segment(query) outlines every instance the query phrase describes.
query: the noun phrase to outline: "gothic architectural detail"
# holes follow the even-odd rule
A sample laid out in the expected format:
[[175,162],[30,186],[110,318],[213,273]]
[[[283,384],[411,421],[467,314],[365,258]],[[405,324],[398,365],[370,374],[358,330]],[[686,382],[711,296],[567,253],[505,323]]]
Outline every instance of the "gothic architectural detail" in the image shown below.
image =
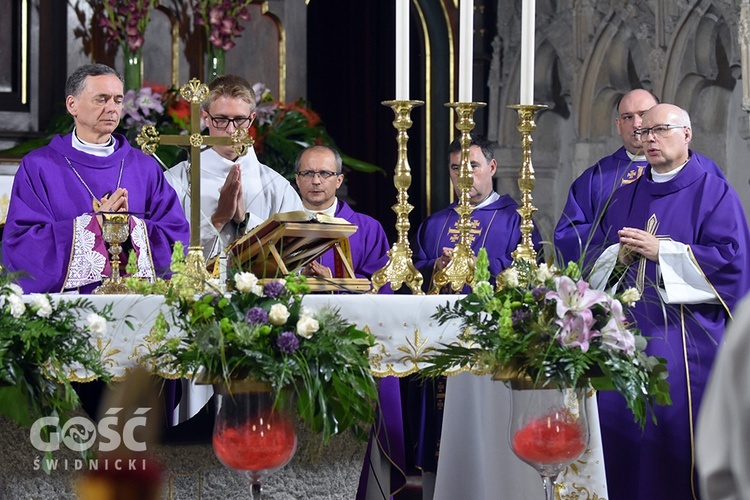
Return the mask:
[[[746,207],[750,207],[750,195],[746,188],[750,175],[737,159],[746,155],[750,133],[750,82],[750,0],[649,0],[627,1],[560,0],[555,1],[537,1],[535,73],[535,102],[550,107],[539,114],[532,149],[532,156],[538,180],[534,198],[538,208],[536,220],[544,236],[548,238],[563,206],[569,185],[583,170],[621,145],[614,123],[614,108],[620,97],[630,89],[638,87],[651,90],[664,101],[674,103],[686,109],[691,115],[694,132],[693,148],[711,157],[723,168],[741,196]],[[520,135],[516,129],[517,114],[505,106],[518,101],[520,60],[519,47],[520,14],[514,11],[520,2],[498,0],[498,12],[512,15],[499,15],[492,67],[502,69],[492,73],[490,100],[491,122],[488,128],[488,137],[498,143],[497,156],[502,161],[497,178],[500,190],[516,194],[515,178],[520,162]]]

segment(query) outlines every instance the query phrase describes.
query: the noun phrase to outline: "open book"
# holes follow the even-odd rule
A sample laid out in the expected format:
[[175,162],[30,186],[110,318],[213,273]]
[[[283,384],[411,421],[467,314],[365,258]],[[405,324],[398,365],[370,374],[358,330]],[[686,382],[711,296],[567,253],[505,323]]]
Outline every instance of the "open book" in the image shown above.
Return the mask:
[[[234,270],[250,271],[260,278],[276,278],[299,271],[312,261],[318,258],[330,249],[334,249],[336,266],[342,276],[325,281],[331,285],[329,288],[312,286],[319,280],[307,280],[312,288],[336,290],[342,287],[357,290],[370,290],[370,280],[356,278],[354,274],[349,246],[348,237],[356,231],[357,227],[344,219],[323,214],[309,214],[303,210],[276,214],[230,244],[225,251],[227,258],[227,268]],[[213,258],[208,265],[208,270],[218,275],[217,258]]]

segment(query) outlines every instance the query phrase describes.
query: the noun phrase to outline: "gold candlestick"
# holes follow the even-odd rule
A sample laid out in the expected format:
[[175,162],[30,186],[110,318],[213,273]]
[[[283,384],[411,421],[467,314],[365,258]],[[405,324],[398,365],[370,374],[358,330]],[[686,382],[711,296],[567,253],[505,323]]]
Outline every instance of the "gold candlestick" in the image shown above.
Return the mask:
[[397,204],[392,207],[397,216],[396,226],[397,234],[397,241],[388,252],[389,260],[383,268],[375,272],[372,277],[372,293],[376,293],[385,283],[390,283],[392,290],[399,290],[402,284],[406,284],[411,290],[413,294],[424,294],[421,289],[423,278],[420,272],[413,266],[412,253],[408,239],[410,224],[408,216],[414,207],[408,203],[408,189],[411,184],[411,174],[407,154],[408,130],[412,125],[410,114],[413,107],[423,105],[424,101],[408,100],[397,100],[393,101],[384,101],[383,104],[392,108],[395,114],[394,126],[397,130],[398,156],[397,164],[394,175],[394,184],[397,190]]
[[449,103],[445,105],[454,108],[458,116],[456,127],[461,133],[461,159],[457,183],[459,191],[459,202],[455,209],[459,216],[457,227],[460,239],[454,248],[448,265],[433,275],[433,285],[429,293],[434,294],[440,293],[446,285],[450,285],[450,291],[460,293],[465,285],[472,286],[474,279],[474,273],[476,256],[471,246],[471,215],[473,208],[470,202],[469,192],[473,185],[473,174],[470,165],[470,155],[471,133],[475,125],[473,118],[475,111],[480,107],[485,106],[485,103],[475,102],[461,102],[457,103]]
[[508,108],[516,109],[519,115],[519,122],[516,128],[522,133],[522,164],[519,172],[518,185],[521,192],[522,204],[517,210],[521,218],[521,226],[522,240],[512,254],[515,263],[524,260],[535,267],[537,255],[533,245],[532,236],[534,227],[533,214],[537,209],[533,206],[531,193],[535,184],[535,177],[531,157],[531,145],[532,141],[531,134],[535,129],[534,115],[538,110],[546,109],[547,105],[509,105]]

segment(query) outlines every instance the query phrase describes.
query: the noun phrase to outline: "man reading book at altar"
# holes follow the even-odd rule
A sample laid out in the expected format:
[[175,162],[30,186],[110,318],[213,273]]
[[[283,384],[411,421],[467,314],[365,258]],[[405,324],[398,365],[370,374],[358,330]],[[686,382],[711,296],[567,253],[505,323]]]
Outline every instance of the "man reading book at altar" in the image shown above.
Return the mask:
[[[252,146],[244,156],[238,156],[232,145],[210,147],[201,152],[200,160],[201,174],[201,216],[200,239],[207,258],[224,250],[230,243],[273,215],[278,213],[302,210],[303,206],[299,196],[289,182],[281,175],[269,167],[260,163]],[[239,128],[248,129],[255,118],[256,99],[252,86],[246,79],[236,75],[224,75],[216,78],[209,84],[209,94],[201,105],[201,119],[208,128],[210,136],[230,136]],[[173,167],[166,172],[167,179],[177,192],[186,214],[191,212],[189,162],[185,161]]]
[[[173,245],[176,241],[189,242],[189,226],[174,190],[164,179],[163,172],[155,160],[131,146],[123,135],[113,133],[120,121],[124,98],[122,77],[112,68],[101,64],[89,64],[79,68],[66,80],[66,109],[72,115],[75,127],[72,133],[55,136],[49,144],[26,155],[22,160],[14,180],[3,241],[3,261],[7,269],[27,274],[18,282],[25,292],[58,292],[76,290],[88,294],[111,272],[107,246],[102,237],[102,212],[129,212],[130,236],[123,248],[136,250],[138,270],[136,276],[151,278],[168,274]],[[126,252],[120,261],[127,262]]]
[[[305,149],[298,154],[295,163],[295,177],[305,210],[310,215],[322,214],[343,219],[357,226],[357,231],[348,238],[355,277],[371,279],[373,273],[385,266],[388,260],[387,252],[390,248],[382,225],[370,216],[356,212],[344,201],[336,198],[336,192],[343,182],[342,159],[339,152],[333,148],[323,145],[316,145]],[[344,277],[342,270],[336,271],[333,250],[329,250],[318,259],[311,262],[301,271],[303,275],[324,278]]]

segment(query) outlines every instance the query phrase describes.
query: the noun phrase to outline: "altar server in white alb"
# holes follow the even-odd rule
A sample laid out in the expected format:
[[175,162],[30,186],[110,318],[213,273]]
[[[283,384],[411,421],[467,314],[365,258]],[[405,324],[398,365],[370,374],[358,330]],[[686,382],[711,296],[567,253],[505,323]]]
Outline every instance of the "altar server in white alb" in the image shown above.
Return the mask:
[[[200,162],[201,172],[201,244],[207,257],[215,255],[238,237],[276,213],[303,210],[303,205],[298,194],[285,178],[269,167],[260,163],[252,146],[246,155],[238,157],[232,145],[210,147],[201,152]],[[249,128],[255,118],[256,99],[251,84],[244,78],[234,75],[225,75],[216,78],[209,85],[209,94],[201,105],[201,118],[208,128],[210,136],[229,136],[238,128]],[[166,171],[167,180],[176,190],[186,214],[190,213],[189,161],[185,161]]]

